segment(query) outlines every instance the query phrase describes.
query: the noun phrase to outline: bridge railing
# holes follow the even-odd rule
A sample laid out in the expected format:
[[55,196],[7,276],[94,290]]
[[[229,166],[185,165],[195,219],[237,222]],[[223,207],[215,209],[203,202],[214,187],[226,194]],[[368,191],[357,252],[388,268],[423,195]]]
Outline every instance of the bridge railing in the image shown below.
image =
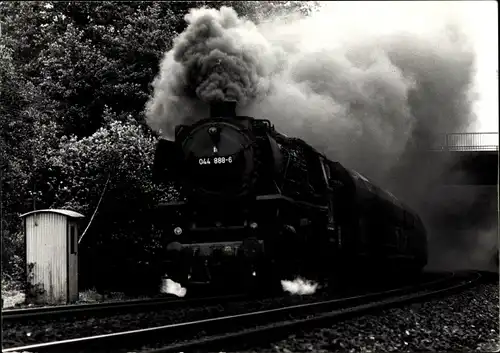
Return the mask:
[[453,133],[439,134],[430,149],[438,151],[499,151],[499,134],[495,132],[487,132],[485,133]]

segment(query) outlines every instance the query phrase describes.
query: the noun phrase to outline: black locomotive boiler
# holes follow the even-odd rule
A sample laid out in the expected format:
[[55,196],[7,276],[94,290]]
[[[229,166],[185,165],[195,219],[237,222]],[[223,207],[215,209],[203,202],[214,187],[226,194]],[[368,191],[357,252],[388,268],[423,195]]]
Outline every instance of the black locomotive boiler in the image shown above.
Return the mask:
[[270,281],[274,283],[300,275],[315,280],[344,278],[362,273],[376,273],[389,275],[416,274],[427,264],[427,246],[426,231],[419,216],[390,193],[379,188],[362,175],[328,159],[302,140],[278,133],[269,121],[235,114],[236,102],[218,102],[211,106],[211,116],[188,126],[182,124],[176,128],[174,141],[160,140],[157,146],[154,163],[154,179],[160,183],[175,180],[180,190],[182,201],[162,204],[157,208],[156,221],[164,230],[165,258],[165,271],[169,277],[185,286],[198,283],[226,284],[230,286],[260,283]]

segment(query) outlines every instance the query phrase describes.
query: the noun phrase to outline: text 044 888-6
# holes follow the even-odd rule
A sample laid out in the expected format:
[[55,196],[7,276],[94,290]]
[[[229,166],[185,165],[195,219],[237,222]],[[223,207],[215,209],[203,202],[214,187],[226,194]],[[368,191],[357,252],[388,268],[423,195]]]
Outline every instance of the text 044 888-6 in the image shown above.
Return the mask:
[[203,165],[220,164],[233,163],[233,159],[230,155],[229,157],[213,157],[203,158],[199,158],[198,163],[199,161],[199,165]]

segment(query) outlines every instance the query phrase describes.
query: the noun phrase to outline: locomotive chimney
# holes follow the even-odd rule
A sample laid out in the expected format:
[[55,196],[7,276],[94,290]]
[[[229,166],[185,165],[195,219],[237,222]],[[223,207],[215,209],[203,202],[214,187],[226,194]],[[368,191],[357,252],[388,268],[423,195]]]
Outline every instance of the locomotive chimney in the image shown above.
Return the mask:
[[235,101],[229,100],[226,100],[222,101],[212,102],[210,106],[210,116],[211,118],[220,117],[235,117],[236,115],[236,108],[237,102]]

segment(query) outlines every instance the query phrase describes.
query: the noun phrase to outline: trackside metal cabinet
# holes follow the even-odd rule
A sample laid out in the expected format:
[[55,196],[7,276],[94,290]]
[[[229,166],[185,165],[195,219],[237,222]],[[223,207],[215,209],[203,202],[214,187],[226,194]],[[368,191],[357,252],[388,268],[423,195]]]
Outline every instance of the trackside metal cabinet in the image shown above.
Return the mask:
[[28,283],[35,294],[35,302],[53,304],[70,303],[78,300],[78,229],[77,220],[85,216],[81,214],[70,210],[50,209],[44,209],[26,213],[20,216],[24,221],[24,230],[26,250],[26,264],[28,271]]

